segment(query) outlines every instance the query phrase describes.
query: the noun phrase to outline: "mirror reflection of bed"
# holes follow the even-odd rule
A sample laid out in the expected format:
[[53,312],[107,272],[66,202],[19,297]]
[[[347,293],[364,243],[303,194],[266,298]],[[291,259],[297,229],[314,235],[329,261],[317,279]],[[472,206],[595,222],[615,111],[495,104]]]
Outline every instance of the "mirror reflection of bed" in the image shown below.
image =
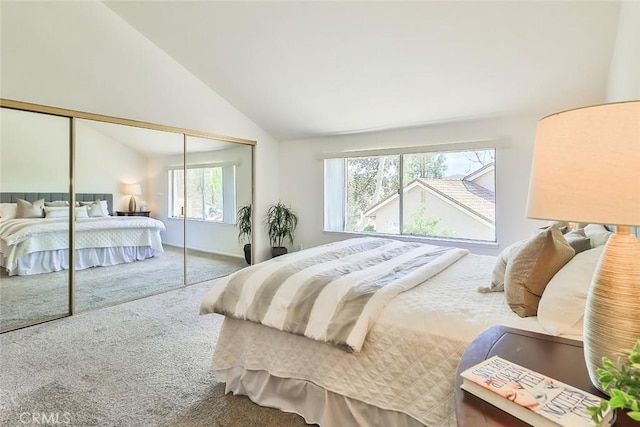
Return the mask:
[[[184,170],[185,135],[175,133],[82,119],[75,119],[75,190],[77,202],[83,202],[83,209],[98,209],[96,201],[107,202],[106,218],[75,219],[76,268],[74,274],[74,313],[112,305],[223,276],[246,266],[237,239],[236,227],[220,218],[186,221],[181,209],[185,204],[184,191],[171,187],[170,170]],[[1,108],[0,163],[2,206],[10,208],[20,197],[32,203],[45,197],[49,211],[55,208],[66,219],[43,217],[35,222],[58,222],[59,233],[68,237],[69,193],[70,118]],[[0,279],[0,332],[70,314],[69,270],[62,267],[32,271],[8,270],[4,262]],[[243,203],[251,201],[251,146],[198,138],[192,142],[195,160],[213,165],[227,164],[232,166],[233,192],[215,206],[234,209],[236,200]],[[85,242],[81,231],[86,222],[98,223],[100,219],[131,225],[131,230],[110,230],[111,238],[92,230],[94,242]],[[137,203],[135,216],[129,212],[130,196],[127,184],[137,184],[141,191],[134,196]],[[114,247],[93,250],[86,260],[80,246],[99,247],[106,244]],[[55,252],[55,257],[68,259],[68,246]],[[153,231],[143,231],[147,223],[155,224]],[[187,182],[187,194],[192,194],[191,183]],[[9,250],[3,246],[3,260]],[[109,243],[114,236],[121,240]],[[34,264],[43,265],[40,257]],[[185,258],[185,242],[189,252]],[[0,219],[0,229],[6,218]]]

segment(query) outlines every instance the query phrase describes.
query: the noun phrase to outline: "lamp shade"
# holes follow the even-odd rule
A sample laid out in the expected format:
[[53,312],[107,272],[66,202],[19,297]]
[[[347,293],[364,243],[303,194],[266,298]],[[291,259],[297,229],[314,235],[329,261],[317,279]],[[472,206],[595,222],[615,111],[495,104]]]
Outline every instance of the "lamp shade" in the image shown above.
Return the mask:
[[128,195],[141,195],[142,193],[141,189],[141,185],[137,183],[133,183],[135,184],[124,184],[122,188],[122,193]]
[[533,158],[528,203],[528,216],[532,218],[590,223],[628,225],[640,225],[640,101],[632,101],[586,107],[554,114],[544,118],[539,122]]

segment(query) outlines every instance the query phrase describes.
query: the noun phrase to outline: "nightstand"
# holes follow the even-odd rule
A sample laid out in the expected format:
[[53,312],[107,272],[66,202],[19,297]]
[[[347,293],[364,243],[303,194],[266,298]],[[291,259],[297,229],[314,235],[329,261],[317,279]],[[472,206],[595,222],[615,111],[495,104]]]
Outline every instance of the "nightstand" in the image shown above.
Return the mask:
[[[460,388],[461,381],[460,372],[490,357],[496,355],[535,371],[549,376],[557,380],[602,397],[607,398],[591,384],[585,364],[582,342],[501,326],[493,326],[481,333],[467,348],[460,361],[456,375],[455,398],[455,412],[458,426],[465,427],[470,426],[477,427],[488,426],[499,427],[527,426],[529,425]],[[617,420],[614,425],[618,427],[637,425],[623,411],[617,410]]]
[[134,212],[122,211],[116,211],[116,215],[119,216],[142,216],[149,217],[150,215],[150,211],[138,211]]

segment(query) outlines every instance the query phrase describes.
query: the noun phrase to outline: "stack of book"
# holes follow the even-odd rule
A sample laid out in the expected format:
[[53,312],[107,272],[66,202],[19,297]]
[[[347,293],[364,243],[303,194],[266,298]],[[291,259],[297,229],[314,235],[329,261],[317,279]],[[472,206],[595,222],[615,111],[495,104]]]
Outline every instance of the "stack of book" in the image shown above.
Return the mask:
[[[494,356],[462,372],[461,376],[463,380],[461,387],[467,391],[510,414],[536,427],[592,427],[596,425],[586,410],[587,407],[600,405],[602,398],[563,383],[499,357]],[[615,411],[609,410],[604,416],[600,426],[611,426],[615,420]]]

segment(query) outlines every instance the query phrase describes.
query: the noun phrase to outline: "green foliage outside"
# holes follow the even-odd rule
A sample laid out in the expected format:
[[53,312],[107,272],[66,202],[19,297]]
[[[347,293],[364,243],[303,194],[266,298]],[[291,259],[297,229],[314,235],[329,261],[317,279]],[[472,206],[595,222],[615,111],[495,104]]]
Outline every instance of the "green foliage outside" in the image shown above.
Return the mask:
[[597,370],[599,381],[603,389],[609,393],[611,399],[602,401],[601,406],[589,407],[588,410],[597,425],[602,418],[602,414],[609,408],[618,409],[629,409],[627,415],[632,419],[640,422],[640,340],[638,340],[632,349],[627,352],[628,356],[628,364],[614,365],[611,360],[605,357],[602,359],[603,367]]
[[[363,215],[365,211],[376,204],[399,191],[400,179],[400,155],[384,156],[353,158],[347,160],[347,174],[348,178],[347,193],[347,218],[346,231],[364,231],[366,220]],[[415,178],[431,178],[436,179],[443,178],[446,169],[445,156],[441,154],[424,153],[418,154],[405,155],[405,171],[404,184],[406,185]]]
[[411,215],[412,222],[404,227],[404,234],[424,236],[454,237],[456,232],[449,227],[443,227],[442,229],[438,229],[439,219],[426,217],[426,208],[423,204],[419,210],[413,212]]

